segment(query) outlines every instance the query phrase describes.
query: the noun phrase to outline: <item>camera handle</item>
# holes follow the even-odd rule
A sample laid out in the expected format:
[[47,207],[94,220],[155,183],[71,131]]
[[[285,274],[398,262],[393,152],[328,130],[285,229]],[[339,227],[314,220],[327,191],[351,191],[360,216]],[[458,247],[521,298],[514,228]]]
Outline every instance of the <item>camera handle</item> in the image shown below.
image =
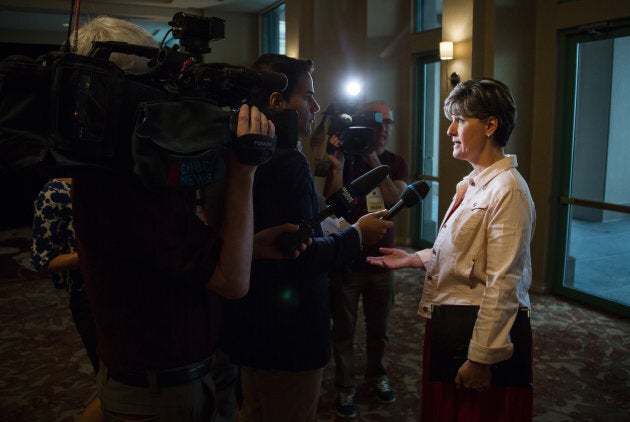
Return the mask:
[[120,53],[140,56],[151,59],[156,57],[159,51],[157,48],[139,45],[131,44],[125,42],[107,41],[94,41],[88,56],[89,56],[109,61],[109,58],[112,53]]

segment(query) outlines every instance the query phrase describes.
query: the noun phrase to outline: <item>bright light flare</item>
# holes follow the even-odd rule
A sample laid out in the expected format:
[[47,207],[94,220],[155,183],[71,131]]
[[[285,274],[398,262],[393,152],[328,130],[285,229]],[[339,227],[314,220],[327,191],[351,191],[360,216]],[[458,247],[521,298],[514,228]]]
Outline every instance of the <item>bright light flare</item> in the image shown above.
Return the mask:
[[346,84],[345,89],[346,92],[348,96],[353,97],[354,97],[358,96],[361,92],[362,86],[361,88],[361,83],[357,80],[351,80]]

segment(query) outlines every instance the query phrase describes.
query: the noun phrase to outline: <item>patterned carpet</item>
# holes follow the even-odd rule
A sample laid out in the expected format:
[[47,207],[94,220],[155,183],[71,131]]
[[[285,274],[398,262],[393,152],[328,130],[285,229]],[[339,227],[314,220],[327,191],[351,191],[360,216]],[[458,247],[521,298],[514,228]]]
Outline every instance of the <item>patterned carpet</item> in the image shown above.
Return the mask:
[[[75,421],[86,403],[94,393],[94,381],[90,365],[72,321],[65,292],[54,289],[48,281],[41,279],[19,264],[27,262],[29,229],[0,231],[0,421]],[[590,421],[618,422],[630,420],[630,321],[598,312],[552,296],[532,295],[535,354],[535,377],[534,420],[541,422]],[[399,398],[393,405],[376,404],[366,386],[359,387],[357,396],[359,415],[354,421],[417,421],[419,417],[421,350],[424,323],[416,314],[416,307],[421,294],[418,270],[402,270],[397,273],[398,288],[388,353],[390,378]],[[319,421],[336,421],[332,403],[334,398],[332,362],[325,370],[319,409]],[[364,326],[360,326],[356,344],[357,377],[361,378],[364,360]]]

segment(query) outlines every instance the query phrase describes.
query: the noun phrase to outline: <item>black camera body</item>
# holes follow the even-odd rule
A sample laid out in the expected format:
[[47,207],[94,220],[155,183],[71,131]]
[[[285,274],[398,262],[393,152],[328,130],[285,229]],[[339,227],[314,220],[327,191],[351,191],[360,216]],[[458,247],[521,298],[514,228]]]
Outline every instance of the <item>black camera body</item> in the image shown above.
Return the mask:
[[[330,119],[328,131],[328,136],[336,135],[339,139],[340,143],[340,148],[346,155],[358,155],[369,154],[374,151],[374,127],[382,122],[383,118],[381,112],[367,112],[350,114],[346,112],[340,112],[338,105],[332,104],[328,109],[326,113]],[[337,149],[332,144],[327,143],[327,153],[331,154]]]
[[[225,175],[221,148],[231,148],[242,162],[252,165],[260,164],[271,158],[276,145],[276,139],[261,136],[236,138],[235,120],[240,106],[251,101],[262,92],[286,89],[286,76],[275,73],[264,74],[245,67],[221,63],[201,63],[201,53],[208,52],[208,41],[224,38],[223,20],[191,15],[179,11],[169,23],[173,28],[174,37],[180,39],[188,50],[182,52],[178,46],[157,48],[118,42],[95,42],[89,54],[84,56],[62,51],[48,53],[43,63],[32,63],[32,73],[25,73],[20,63],[1,63],[0,80],[25,79],[25,84],[0,85],[0,110],[17,98],[25,98],[31,101],[13,114],[23,111],[27,119],[0,119],[0,147],[4,144],[5,133],[9,135],[34,132],[46,145],[56,175],[73,176],[86,171],[106,171],[116,174],[133,176],[152,188],[195,188],[221,179]],[[113,52],[147,58],[149,71],[141,75],[125,74],[110,58]],[[45,85],[33,92],[29,87],[32,74],[43,74]],[[189,178],[190,168],[199,169],[201,173]],[[45,109],[45,113],[31,113],[36,107]],[[41,124],[32,124],[34,116]]]

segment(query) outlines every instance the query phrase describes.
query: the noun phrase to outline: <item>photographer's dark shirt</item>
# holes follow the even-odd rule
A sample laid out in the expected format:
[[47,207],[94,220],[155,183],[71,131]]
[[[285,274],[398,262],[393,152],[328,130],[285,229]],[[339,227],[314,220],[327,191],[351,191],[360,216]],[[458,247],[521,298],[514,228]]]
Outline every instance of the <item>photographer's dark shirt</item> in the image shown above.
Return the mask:
[[103,175],[88,175],[74,178],[73,193],[74,222],[81,269],[96,323],[99,356],[110,371],[121,372],[173,368],[201,361],[212,354],[218,333],[219,315],[218,298],[204,286],[212,274],[218,260],[221,242],[217,233],[213,233],[193,213],[192,198],[189,193],[177,192],[154,194],[135,184],[129,179]]
[[[249,293],[242,299],[225,301],[222,346],[236,363],[257,368],[288,371],[306,371],[324,367],[331,358],[331,339],[328,271],[341,268],[360,256],[360,241],[358,233],[353,227],[323,238],[321,228],[317,225],[313,242],[303,254],[293,260],[255,261],[252,265]],[[319,205],[308,162],[305,156],[295,148],[278,148],[271,161],[258,167],[253,188],[255,232],[287,222],[298,224],[303,220],[310,220],[319,213]]]

